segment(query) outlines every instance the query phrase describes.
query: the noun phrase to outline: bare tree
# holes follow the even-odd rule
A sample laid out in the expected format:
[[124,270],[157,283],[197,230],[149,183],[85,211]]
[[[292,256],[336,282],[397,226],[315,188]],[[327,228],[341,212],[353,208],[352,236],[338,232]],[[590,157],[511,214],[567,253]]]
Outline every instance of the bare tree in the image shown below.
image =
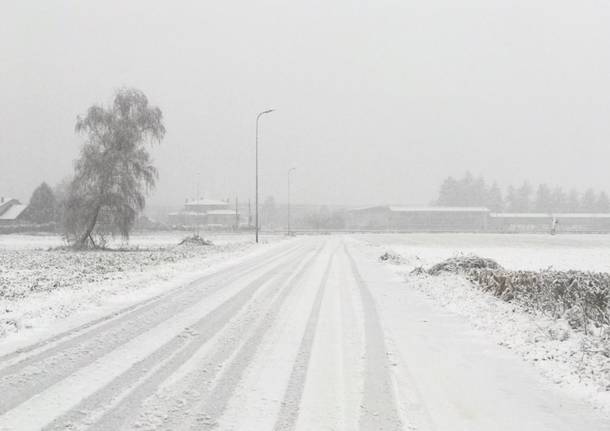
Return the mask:
[[161,141],[165,134],[161,109],[149,105],[148,100],[144,93],[136,89],[122,89],[116,92],[112,105],[106,108],[98,105],[89,108],[86,115],[77,119],[75,131],[87,135],[87,142],[82,146],[80,158],[75,162],[75,174],[69,188],[69,193],[65,207],[64,219],[65,237],[77,248],[102,246],[106,235],[118,233],[127,239],[138,213],[145,207],[145,195],[155,184],[158,175],[145,145]]

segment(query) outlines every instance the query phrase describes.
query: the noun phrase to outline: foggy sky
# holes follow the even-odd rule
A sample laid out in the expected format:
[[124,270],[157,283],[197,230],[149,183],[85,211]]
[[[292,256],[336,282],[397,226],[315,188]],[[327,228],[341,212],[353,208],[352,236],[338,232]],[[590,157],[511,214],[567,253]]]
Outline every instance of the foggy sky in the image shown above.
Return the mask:
[[525,1],[466,0],[285,1],[45,1],[19,2],[0,0],[0,194],[28,200],[34,187],[44,180],[53,184],[69,174],[83,138],[73,134],[75,119],[94,103],[110,103],[115,88],[132,85],[144,91],[152,103],[162,108],[168,133],[162,144],[152,150],[161,175],[151,203],[178,204],[195,194],[198,171],[200,188],[206,197],[238,197],[243,201],[254,197],[254,120],[257,112],[271,107],[278,110],[261,120],[261,148],[262,196],[274,195],[278,202],[286,199],[286,171],[295,165],[293,200],[304,203],[351,204],[395,203],[424,205],[433,199],[444,175],[460,175],[467,169],[506,185],[528,180],[572,187],[610,190],[610,4],[606,1],[529,0]]

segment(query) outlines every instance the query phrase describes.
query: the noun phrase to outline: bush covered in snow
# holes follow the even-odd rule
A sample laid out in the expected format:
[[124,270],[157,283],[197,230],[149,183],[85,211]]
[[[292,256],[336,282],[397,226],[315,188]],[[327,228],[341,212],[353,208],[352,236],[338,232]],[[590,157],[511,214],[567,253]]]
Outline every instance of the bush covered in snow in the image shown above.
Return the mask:
[[575,329],[582,329],[586,334],[592,331],[608,332],[610,338],[610,330],[606,330],[610,325],[610,274],[597,272],[544,270],[540,271],[512,271],[506,270],[493,260],[472,255],[452,257],[431,267],[426,273],[436,276],[444,272],[464,274],[468,279],[483,290],[506,301],[519,303],[526,311],[543,313],[553,318],[563,318]]
[[204,239],[199,235],[195,234],[185,238],[179,242],[179,245],[186,245],[207,246],[211,246],[213,245],[212,241]]
[[492,259],[479,257],[474,255],[460,255],[445,260],[431,267],[427,272],[431,275],[437,275],[443,272],[457,273],[470,271],[471,270],[482,269],[499,270],[503,268],[496,262]]
[[545,270],[537,272],[533,271],[512,271],[484,269],[472,269],[466,273],[468,279],[478,285],[481,289],[507,301],[516,301],[529,311],[542,312],[554,318],[565,318],[574,329],[582,329],[586,334],[592,331],[598,331],[610,326],[610,274],[578,271],[563,271]]

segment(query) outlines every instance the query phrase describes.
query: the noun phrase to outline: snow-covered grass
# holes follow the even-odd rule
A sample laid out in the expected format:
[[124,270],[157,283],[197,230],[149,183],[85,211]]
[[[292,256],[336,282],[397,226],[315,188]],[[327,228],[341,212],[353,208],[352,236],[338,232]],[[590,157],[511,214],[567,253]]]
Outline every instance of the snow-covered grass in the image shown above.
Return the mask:
[[556,235],[512,234],[367,234],[360,236],[362,240],[380,249],[379,255],[388,250],[405,257],[417,264],[428,266],[458,254],[471,254],[494,259],[506,269],[525,270],[537,270],[551,267],[558,270],[574,270],[610,272],[610,235]]
[[381,256],[387,253],[385,260],[392,269],[403,277],[407,288],[419,291],[441,306],[468,319],[473,326],[486,332],[496,341],[530,362],[552,381],[599,406],[610,410],[610,334],[606,329],[587,334],[581,329],[574,329],[563,318],[555,319],[546,314],[527,309],[515,303],[504,301],[480,290],[462,275],[445,273],[434,277],[421,272],[411,274],[412,270],[421,267],[428,268],[442,260],[456,255],[474,253],[482,257],[495,259],[503,266],[512,270],[541,270],[550,267],[556,269],[610,272],[610,236],[582,235],[558,236],[539,235],[433,234],[397,235],[383,234],[360,237],[371,246],[372,255]]
[[[132,234],[128,242],[122,241],[119,237],[109,239],[108,248],[119,248],[123,247],[134,248],[151,248],[170,247],[177,244],[188,235],[192,235],[191,231],[160,231],[158,232],[136,232]],[[0,250],[45,249],[67,245],[60,235],[36,234],[11,234],[7,235],[0,235]],[[220,245],[242,240],[254,235],[253,234],[210,232],[201,231],[200,234],[203,238],[209,239],[216,245]]]
[[[36,337],[43,336],[52,325],[57,326],[57,320],[69,320],[65,325],[70,326],[104,315],[200,277],[214,266],[228,264],[249,250],[253,244],[252,235],[212,235],[213,246],[176,246],[188,233],[182,232],[168,232],[159,234],[135,235],[128,245],[113,243],[114,247],[126,247],[118,251],[77,251],[54,247],[62,244],[60,237],[48,236],[0,235],[0,339],[4,338],[0,350],[15,341],[23,342],[32,338],[21,334],[27,332]],[[264,242],[275,243],[279,238],[264,238]]]

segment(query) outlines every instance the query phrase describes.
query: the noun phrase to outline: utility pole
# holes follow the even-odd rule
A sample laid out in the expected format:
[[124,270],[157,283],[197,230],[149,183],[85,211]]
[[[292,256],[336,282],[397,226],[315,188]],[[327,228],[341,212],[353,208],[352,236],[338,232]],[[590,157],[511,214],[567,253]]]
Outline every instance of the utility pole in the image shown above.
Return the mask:
[[259,241],[259,166],[258,153],[259,131],[259,120],[262,115],[270,113],[274,111],[275,110],[271,109],[258,113],[256,120],[256,131],[255,154],[255,161],[256,165],[255,170],[255,219],[255,240],[257,244]]
[[193,218],[195,222],[196,227],[195,230],[195,236],[198,237],[200,236],[199,223],[199,214],[197,210],[199,199],[199,193],[200,195],[199,188],[200,176],[200,172],[197,172],[196,194],[195,201],[195,214]]
[[290,174],[297,168],[293,167],[288,170],[287,178],[288,176],[288,188],[287,199],[288,203],[287,208],[287,233],[290,237],[291,233],[291,202],[290,198],[291,186],[291,178]]

